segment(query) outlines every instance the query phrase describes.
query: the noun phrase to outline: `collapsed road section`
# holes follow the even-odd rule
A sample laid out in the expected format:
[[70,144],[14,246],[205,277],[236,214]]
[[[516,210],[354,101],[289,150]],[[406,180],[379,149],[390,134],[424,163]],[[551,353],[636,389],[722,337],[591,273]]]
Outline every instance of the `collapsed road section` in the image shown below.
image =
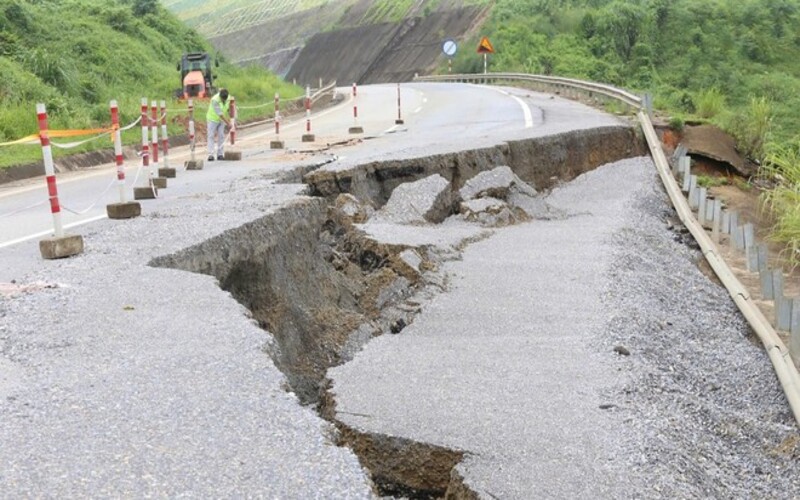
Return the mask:
[[[336,183],[326,185],[326,197],[299,198],[270,216],[251,221],[179,252],[153,259],[152,265],[214,275],[223,289],[231,293],[276,340],[266,350],[287,378],[288,387],[304,404],[312,404],[340,429],[339,441],[355,451],[381,493],[418,497],[437,497],[449,492],[470,492],[453,469],[463,458],[462,452],[422,442],[360,431],[337,418],[336,402],[329,391],[328,370],[348,361],[372,339],[383,334],[402,334],[429,301],[449,288],[446,263],[457,259],[469,244],[489,237],[494,229],[529,221],[563,218],[566,212],[552,208],[532,186],[516,175],[514,169],[549,186],[566,181],[609,160],[628,156],[638,149],[631,128],[610,127],[591,131],[530,140],[479,150],[360,166],[351,175],[338,173]],[[313,180],[320,172],[307,174],[312,191],[318,193],[324,184]],[[496,166],[510,160],[518,167]],[[343,185],[360,196],[341,192]],[[601,142],[610,146],[598,154]]]
[[[744,340],[747,328],[723,291],[704,277],[696,267],[697,255],[666,228],[670,212],[650,162],[642,158],[607,163],[599,171],[584,174],[601,164],[584,157],[560,171],[546,146],[543,154],[524,156],[529,169],[498,166],[516,146],[357,167],[334,176],[318,171],[305,176],[314,192],[328,195],[298,200],[270,217],[248,223],[196,246],[154,260],[152,264],[213,275],[277,340],[267,351],[288,379],[288,389],[338,427],[338,442],[353,449],[380,494],[419,498],[454,498],[595,495],[606,497],[647,495],[652,473],[659,472],[659,489],[680,496],[707,493],[753,493],[791,486],[796,466],[785,452],[791,420],[776,384],[763,394],[747,392],[753,403],[744,410],[720,387],[757,387],[774,380],[761,350]],[[722,360],[740,365],[746,358],[748,370],[714,375],[715,396],[700,403],[709,375],[695,367],[715,365]],[[694,450],[700,455],[687,460],[698,468],[711,459],[715,473],[686,484],[681,459]],[[704,335],[716,350],[690,353],[681,347],[673,358],[667,345]],[[735,465],[743,460],[758,470],[776,472],[767,485],[758,482],[758,472],[744,476]],[[662,293],[676,286],[675,274],[699,297]],[[674,410],[674,391],[683,392],[677,418],[664,425],[663,415]],[[517,173],[544,181],[553,191],[537,191]],[[667,268],[658,264],[663,253],[676,255]],[[758,417],[765,411],[777,416],[774,422]],[[675,445],[667,446],[657,435],[668,435]],[[653,378],[653,370],[675,375]],[[741,455],[732,461],[729,448]]]

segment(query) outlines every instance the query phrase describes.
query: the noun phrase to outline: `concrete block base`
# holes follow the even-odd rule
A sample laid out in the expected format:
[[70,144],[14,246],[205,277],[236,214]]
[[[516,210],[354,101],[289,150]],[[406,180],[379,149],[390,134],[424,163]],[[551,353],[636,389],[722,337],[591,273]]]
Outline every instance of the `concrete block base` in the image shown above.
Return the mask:
[[404,124],[404,120],[400,119],[396,119],[395,122],[395,124],[401,125]]
[[152,187],[149,186],[145,187],[134,187],[134,200],[151,199],[155,199],[157,196],[157,189]]
[[159,177],[166,178],[176,178],[176,169],[172,168],[159,168],[158,173]]
[[164,177],[154,177],[152,180],[154,186],[158,189],[166,189],[167,187],[167,179]]
[[302,136],[302,142],[314,142],[315,140],[315,135],[313,134],[305,134],[303,135]]
[[184,165],[186,170],[202,170],[204,165],[204,161],[202,160],[187,160]]
[[242,157],[242,153],[239,151],[225,151],[224,156],[224,160],[229,161],[240,161]]
[[39,245],[41,254],[43,258],[48,260],[57,259],[73,256],[82,253],[84,249],[84,244],[82,236],[78,235],[64,235],[66,236],[41,240]]
[[270,148],[273,149],[284,149],[285,145],[284,141],[276,140],[274,140],[270,142]]
[[364,130],[362,129],[364,128],[359,126],[349,127],[349,133],[352,134],[363,134]]
[[141,205],[137,202],[128,202],[124,203],[107,204],[107,214],[109,219],[128,219],[137,217],[141,215]]

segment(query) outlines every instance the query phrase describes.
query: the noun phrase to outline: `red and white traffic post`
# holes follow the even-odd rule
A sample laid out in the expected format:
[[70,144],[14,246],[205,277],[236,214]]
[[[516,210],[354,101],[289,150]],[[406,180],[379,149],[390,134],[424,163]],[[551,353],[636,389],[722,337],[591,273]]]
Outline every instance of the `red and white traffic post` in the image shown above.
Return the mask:
[[52,152],[48,132],[48,123],[46,109],[44,103],[38,103],[36,107],[39,131],[39,136],[43,154],[43,160],[45,168],[47,189],[54,226],[54,237],[40,241],[40,251],[44,259],[55,259],[75,255],[83,251],[83,240],[81,236],[65,236],[61,216],[61,209],[59,201]]
[[161,171],[159,168],[159,136],[158,131],[160,124],[158,101],[151,101],[151,120],[150,122],[152,134],[151,148],[152,160],[152,168],[151,173],[153,174],[152,181],[154,186],[159,189],[166,188],[167,186],[167,179],[161,176]]
[[48,132],[48,124],[46,110],[46,106],[41,103],[37,105],[37,114],[39,130],[39,136],[43,154],[43,159],[45,168],[46,180],[51,211],[53,218],[55,237],[63,237],[64,233],[61,215],[61,210],[58,195],[52,152]]
[[137,202],[127,202],[125,191],[125,175],[120,126],[118,105],[115,99],[110,102],[110,108],[112,123],[115,157],[115,161],[117,169],[117,181],[120,199],[119,203],[109,204],[106,206],[107,214],[110,219],[124,219],[136,217],[141,215],[141,205]]
[[115,155],[115,161],[117,169],[117,182],[119,190],[120,203],[126,203],[125,186],[125,177],[124,162],[122,150],[121,135],[119,120],[119,112],[118,105],[116,100],[110,100],[110,109],[112,124]]
[[154,199],[156,196],[156,190],[152,181],[153,175],[150,166],[149,126],[148,107],[148,100],[146,97],[141,99],[141,119],[142,141],[142,148],[141,152],[142,160],[142,167],[144,171],[144,186],[134,186],[134,199]]
[[192,99],[188,99],[187,106],[188,104],[188,129],[190,153],[190,160],[186,161],[184,165],[185,169],[190,170],[199,170],[203,168],[203,160],[197,160],[195,154],[195,149],[196,145],[195,134],[194,107]]
[[280,124],[281,120],[280,109],[280,97],[277,91],[274,96],[274,113],[275,135],[275,139],[270,142],[270,149],[284,149],[284,142],[280,138]]
[[310,86],[306,86],[305,108],[306,110],[306,133],[302,137],[302,142],[314,142],[315,138],[314,134],[311,131],[311,95]]
[[160,104],[160,111],[161,115],[160,120],[162,137],[161,142],[163,154],[163,167],[159,171],[159,176],[166,178],[176,178],[176,170],[169,167],[169,145],[167,129],[167,114],[166,101],[161,99]]
[[230,145],[233,146],[235,145],[236,129],[236,108],[235,97],[231,97],[231,100],[229,110],[231,124],[230,137]]
[[274,98],[274,113],[275,131],[276,137],[279,137],[280,133],[280,96],[278,92],[276,92]]
[[395,120],[395,124],[404,124],[404,120],[402,119],[401,106],[401,90],[400,83],[398,83],[397,86],[397,119]]
[[354,125],[349,128],[349,133],[354,134],[359,133],[363,133],[363,127],[359,126],[358,121],[357,91],[357,84],[354,82],[352,85],[353,109]]
[[152,171],[155,177],[155,172],[158,168],[159,160],[158,150],[159,152],[158,135],[158,129],[160,121],[158,117],[158,109],[156,100],[151,102],[151,118],[150,122],[151,130],[151,137]]

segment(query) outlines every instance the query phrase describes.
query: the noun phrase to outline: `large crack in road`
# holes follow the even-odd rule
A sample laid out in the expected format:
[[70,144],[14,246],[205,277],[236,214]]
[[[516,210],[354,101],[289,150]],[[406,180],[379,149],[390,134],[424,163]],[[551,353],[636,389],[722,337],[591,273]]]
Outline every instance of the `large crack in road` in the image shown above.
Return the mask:
[[[528,199],[527,210],[495,198],[496,189],[483,192],[478,203],[459,204],[456,198],[448,197],[435,220],[454,219],[477,221],[474,230],[458,229],[447,244],[391,243],[368,234],[359,226],[374,214],[401,184],[435,176],[448,186],[443,193],[457,193],[468,181],[506,161],[514,166],[514,170],[544,188],[640,150],[627,127],[609,127],[591,131],[523,141],[494,148],[358,166],[350,172],[330,174],[318,169],[304,176],[316,197],[303,198],[274,213],[175,254],[154,259],[150,265],[215,275],[221,287],[247,308],[260,326],[272,334],[277,341],[266,351],[286,377],[288,387],[303,404],[315,406],[320,415],[337,425],[339,444],[350,447],[370,473],[379,494],[415,498],[474,497],[453,467],[463,459],[463,452],[389,436],[361,432],[336,420],[335,397],[328,391],[327,370],[349,360],[371,337],[399,333],[413,321],[425,301],[446,289],[446,276],[439,270],[444,261],[457,259],[465,245],[491,234],[481,226],[505,225],[529,219],[531,215],[546,218],[553,216],[539,200]],[[525,196],[536,194],[520,178],[515,178]],[[414,207],[402,209],[404,218]],[[600,142],[607,146],[598,152]]]

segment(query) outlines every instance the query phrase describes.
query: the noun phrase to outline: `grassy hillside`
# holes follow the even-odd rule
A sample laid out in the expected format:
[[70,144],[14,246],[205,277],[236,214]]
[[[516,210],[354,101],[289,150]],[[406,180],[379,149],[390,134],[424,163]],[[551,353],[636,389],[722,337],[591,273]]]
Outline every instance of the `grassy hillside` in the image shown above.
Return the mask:
[[[184,51],[209,50],[208,44],[194,31],[186,27],[154,0],[45,0],[36,3],[23,0],[0,0],[0,73],[0,143],[36,132],[35,102],[45,102],[48,108],[51,129],[80,129],[106,125],[109,121],[109,100],[116,99],[119,103],[123,123],[130,123],[138,116],[140,99],[144,96],[154,99],[169,99],[180,85],[176,64]],[[223,62],[218,72],[220,84],[228,86],[241,104],[268,101],[281,83],[263,70],[235,68]],[[0,157],[0,167],[39,160],[42,153],[32,146],[3,147]],[[85,145],[82,150],[108,146],[107,140]],[[126,135],[126,142],[136,142],[136,130]],[[285,88],[283,93],[296,95],[299,90]],[[57,148],[56,154],[65,154]]]

